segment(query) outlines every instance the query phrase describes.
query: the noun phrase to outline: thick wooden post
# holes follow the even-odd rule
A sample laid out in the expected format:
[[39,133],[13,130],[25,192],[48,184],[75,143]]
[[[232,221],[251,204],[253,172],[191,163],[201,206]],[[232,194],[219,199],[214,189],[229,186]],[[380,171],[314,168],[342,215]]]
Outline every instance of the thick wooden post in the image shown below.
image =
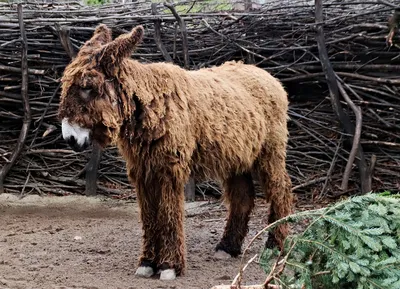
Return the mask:
[[[352,136],[354,142],[355,128],[351,122],[350,118],[343,109],[340,100],[340,91],[336,76],[329,59],[327,49],[325,44],[325,40],[323,28],[323,9],[322,0],[315,0],[315,11],[316,33],[316,37],[318,48],[320,61],[326,78],[328,87],[329,89],[332,106],[345,132]],[[357,144],[357,163],[359,170],[361,186],[361,190],[363,194],[370,192],[371,190],[368,172],[369,171],[361,144]]]
[[93,147],[91,157],[89,161],[86,166],[86,174],[85,193],[87,196],[91,196],[96,195],[97,187],[97,177],[98,167],[100,162],[101,156],[101,148],[99,144],[96,143],[98,142],[93,142]]
[[191,176],[188,182],[185,186],[185,200],[188,201],[195,201],[195,190],[196,186],[195,181],[193,176]]

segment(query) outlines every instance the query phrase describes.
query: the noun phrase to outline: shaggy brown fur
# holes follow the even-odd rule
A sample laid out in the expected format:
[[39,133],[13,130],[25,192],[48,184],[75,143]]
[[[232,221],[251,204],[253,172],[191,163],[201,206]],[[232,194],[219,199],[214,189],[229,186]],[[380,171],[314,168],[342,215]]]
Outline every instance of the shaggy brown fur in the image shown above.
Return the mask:
[[[228,220],[223,237],[216,249],[225,251],[233,256],[240,254],[242,243],[248,229],[249,216],[254,204],[255,193],[252,180],[255,176],[261,181],[267,198],[271,203],[270,222],[290,214],[292,205],[291,184],[285,168],[287,137],[287,114],[288,104],[287,95],[279,81],[260,68],[238,62],[228,62],[218,67],[187,71],[175,65],[167,63],[142,64],[129,57],[142,38],[144,29],[140,26],[111,42],[111,31],[105,26],[100,24],[93,36],[82,48],[78,55],[64,72],[59,116],[92,131],[92,138],[105,146],[112,142],[116,143],[126,162],[129,177],[136,189],[143,225],[143,251],[140,261],[140,265],[163,269],[174,268],[179,276],[185,269],[184,212],[184,186],[192,172],[198,177],[220,179],[224,185],[226,202],[230,204]],[[287,225],[282,225],[275,232],[273,236],[280,247],[288,232]]]

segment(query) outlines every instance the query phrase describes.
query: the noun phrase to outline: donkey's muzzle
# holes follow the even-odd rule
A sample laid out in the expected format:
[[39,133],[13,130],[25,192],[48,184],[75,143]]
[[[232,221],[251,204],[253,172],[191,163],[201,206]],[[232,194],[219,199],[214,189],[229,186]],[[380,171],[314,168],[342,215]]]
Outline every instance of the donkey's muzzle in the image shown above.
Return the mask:
[[90,130],[86,128],[84,128],[74,123],[70,123],[66,117],[62,121],[62,134],[64,139],[73,150],[77,152],[80,152],[86,149],[90,144],[91,143]]
[[71,148],[76,152],[80,152],[84,150],[89,146],[89,142],[87,141],[85,141],[82,145],[77,143],[79,142],[77,140],[75,137],[72,136],[68,138],[67,137],[66,141]]

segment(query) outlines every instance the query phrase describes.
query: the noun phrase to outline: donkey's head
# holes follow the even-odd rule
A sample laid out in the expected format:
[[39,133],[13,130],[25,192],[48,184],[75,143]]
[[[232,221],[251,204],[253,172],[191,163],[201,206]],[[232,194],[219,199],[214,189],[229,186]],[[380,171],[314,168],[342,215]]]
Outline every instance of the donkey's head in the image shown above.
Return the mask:
[[96,29],[92,38],[85,43],[74,60],[66,67],[62,80],[62,88],[59,112],[59,117],[62,122],[62,136],[75,151],[81,151],[87,147],[93,139],[103,147],[109,144],[116,135],[124,120],[130,112],[128,101],[129,96],[123,90],[123,79],[118,78],[118,72],[124,62],[131,54],[137,45],[141,42],[144,33],[142,25],[135,27],[130,33],[124,34],[113,40],[110,30],[104,25],[100,25]]

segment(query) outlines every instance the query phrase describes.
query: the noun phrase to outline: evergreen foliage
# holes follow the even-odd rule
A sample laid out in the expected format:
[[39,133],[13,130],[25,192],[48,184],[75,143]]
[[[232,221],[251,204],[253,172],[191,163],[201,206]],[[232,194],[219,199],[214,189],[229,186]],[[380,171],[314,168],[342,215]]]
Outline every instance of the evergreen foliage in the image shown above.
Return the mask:
[[92,6],[97,5],[101,5],[109,3],[109,0],[87,0],[85,1],[87,5]]
[[261,256],[261,264],[265,271],[271,275],[275,274],[272,284],[278,284],[285,288],[312,288],[337,289],[341,288],[368,289],[378,288],[393,289],[400,289],[400,195],[380,194],[368,194],[351,198],[322,209],[299,213],[288,217],[284,221],[297,221],[307,219],[309,223],[305,231],[287,238],[285,245],[285,255],[278,257],[279,251],[266,249]]

